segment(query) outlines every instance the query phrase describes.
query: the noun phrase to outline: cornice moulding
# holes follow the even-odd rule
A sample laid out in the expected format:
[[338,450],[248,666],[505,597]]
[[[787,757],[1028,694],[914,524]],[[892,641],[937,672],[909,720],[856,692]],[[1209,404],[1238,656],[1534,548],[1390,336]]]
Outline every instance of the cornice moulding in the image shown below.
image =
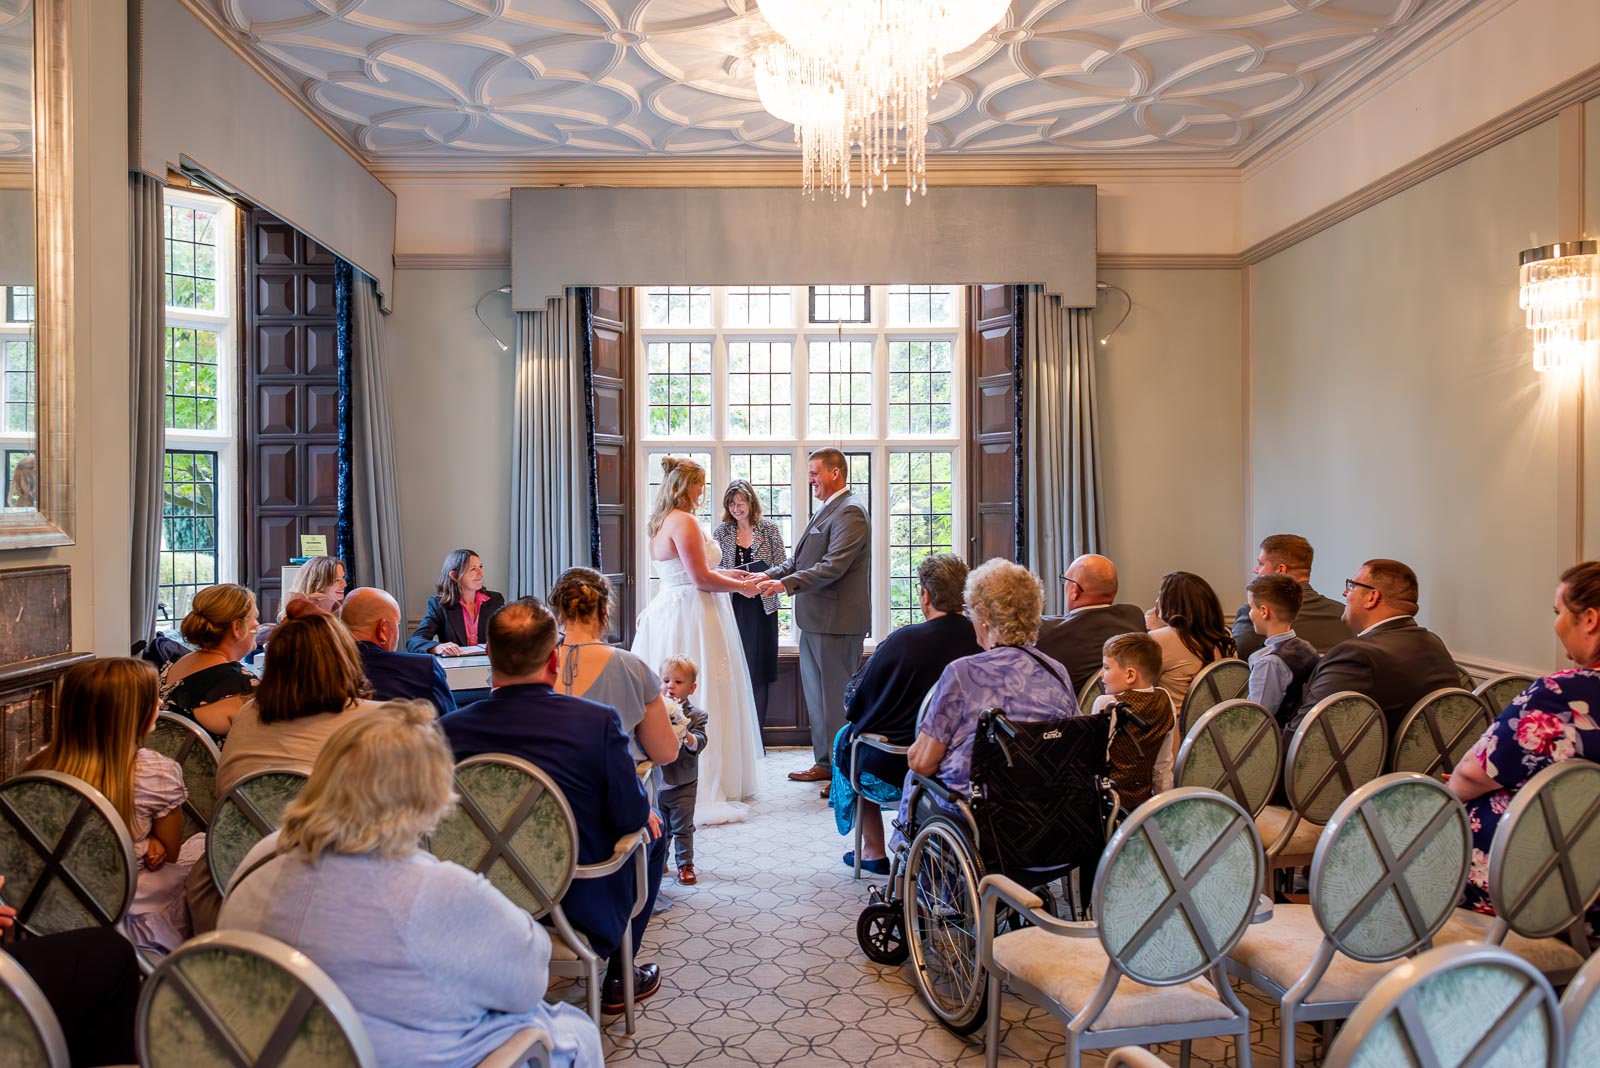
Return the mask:
[[394,258],[395,270],[439,270],[444,269],[457,270],[494,269],[510,271],[511,259],[509,251],[476,253],[397,253]]

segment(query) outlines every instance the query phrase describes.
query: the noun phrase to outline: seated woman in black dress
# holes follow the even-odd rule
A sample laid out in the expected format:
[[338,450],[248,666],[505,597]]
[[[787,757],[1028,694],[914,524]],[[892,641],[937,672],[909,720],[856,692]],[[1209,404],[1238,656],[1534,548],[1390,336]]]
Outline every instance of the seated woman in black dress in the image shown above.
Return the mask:
[[220,744],[237,713],[257,685],[257,678],[241,662],[255,647],[259,621],[257,603],[252,593],[241,585],[221,584],[198,591],[181,625],[181,636],[196,649],[164,668],[159,682],[159,698],[164,709],[198,722]]
[[[752,485],[744,479],[735,479],[727,486],[722,501],[722,521],[712,532],[721,552],[722,566],[754,573],[764,572],[785,562],[787,555],[781,531],[776,524],[763,518],[760,501]],[[779,630],[777,595],[747,595],[730,598],[751,679],[758,721],[764,727],[766,722],[770,684],[776,680]]]
[[450,552],[444,560],[434,596],[429,598],[423,619],[407,642],[407,651],[445,656],[461,656],[464,648],[486,644],[489,618],[505,604],[504,595],[484,589],[484,569],[477,553],[471,549],[461,548]]
[[[952,661],[982,652],[972,625],[963,614],[963,593],[969,571],[963,560],[952,554],[935,554],[924,559],[918,569],[919,599],[925,622],[903,626],[886,637],[860,671],[846,700],[846,724],[834,739],[833,780],[829,795],[840,834],[849,835],[853,832],[856,798],[849,781],[851,741],[859,734],[881,734],[893,745],[909,747],[916,738],[918,712],[923,700]],[[880,805],[897,803],[908,770],[907,757],[863,746],[860,755],[863,828],[863,870],[878,874],[889,873]],[[844,864],[854,866],[854,853],[845,853]]]

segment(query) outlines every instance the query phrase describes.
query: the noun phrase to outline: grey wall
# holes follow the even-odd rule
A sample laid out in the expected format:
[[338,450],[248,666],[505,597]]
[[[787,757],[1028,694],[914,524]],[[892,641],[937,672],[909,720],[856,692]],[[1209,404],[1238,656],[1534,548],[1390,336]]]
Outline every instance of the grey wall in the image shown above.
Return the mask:
[[32,284],[36,275],[35,221],[32,188],[22,189],[0,189],[0,284]]
[[[1590,367],[1585,389],[1585,416],[1583,468],[1587,490],[1584,500],[1583,554],[1586,559],[1600,559],[1600,367]],[[1600,97],[1585,104],[1585,182],[1586,186],[1585,207],[1586,234],[1591,238],[1600,238]]]

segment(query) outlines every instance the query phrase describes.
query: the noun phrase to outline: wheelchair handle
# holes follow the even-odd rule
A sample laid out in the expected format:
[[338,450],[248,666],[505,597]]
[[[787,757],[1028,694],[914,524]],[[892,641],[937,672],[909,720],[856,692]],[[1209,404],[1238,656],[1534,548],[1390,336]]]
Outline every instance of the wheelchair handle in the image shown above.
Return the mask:
[[965,796],[952,790],[939,780],[931,777],[913,773],[913,781],[948,804],[955,805],[967,800]]
[[986,731],[990,740],[999,745],[1008,767],[1014,767],[1014,761],[1008,739],[1016,739],[1016,729],[1003,714],[1002,710],[994,708],[985,710],[980,714],[979,727]]

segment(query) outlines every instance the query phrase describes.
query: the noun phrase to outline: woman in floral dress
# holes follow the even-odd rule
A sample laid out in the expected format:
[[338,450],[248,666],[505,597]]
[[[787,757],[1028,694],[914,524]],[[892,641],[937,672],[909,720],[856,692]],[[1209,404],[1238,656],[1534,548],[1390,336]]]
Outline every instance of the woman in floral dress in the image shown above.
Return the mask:
[[1572,567],[1562,575],[1554,596],[1554,630],[1568,657],[1579,666],[1538,679],[1510,703],[1453,771],[1449,787],[1467,806],[1473,839],[1472,859],[1464,904],[1477,912],[1494,914],[1488,894],[1488,855],[1500,818],[1523,783],[1553,763],[1573,759],[1600,759],[1600,728],[1595,717],[1600,714],[1600,562],[1590,561]]

